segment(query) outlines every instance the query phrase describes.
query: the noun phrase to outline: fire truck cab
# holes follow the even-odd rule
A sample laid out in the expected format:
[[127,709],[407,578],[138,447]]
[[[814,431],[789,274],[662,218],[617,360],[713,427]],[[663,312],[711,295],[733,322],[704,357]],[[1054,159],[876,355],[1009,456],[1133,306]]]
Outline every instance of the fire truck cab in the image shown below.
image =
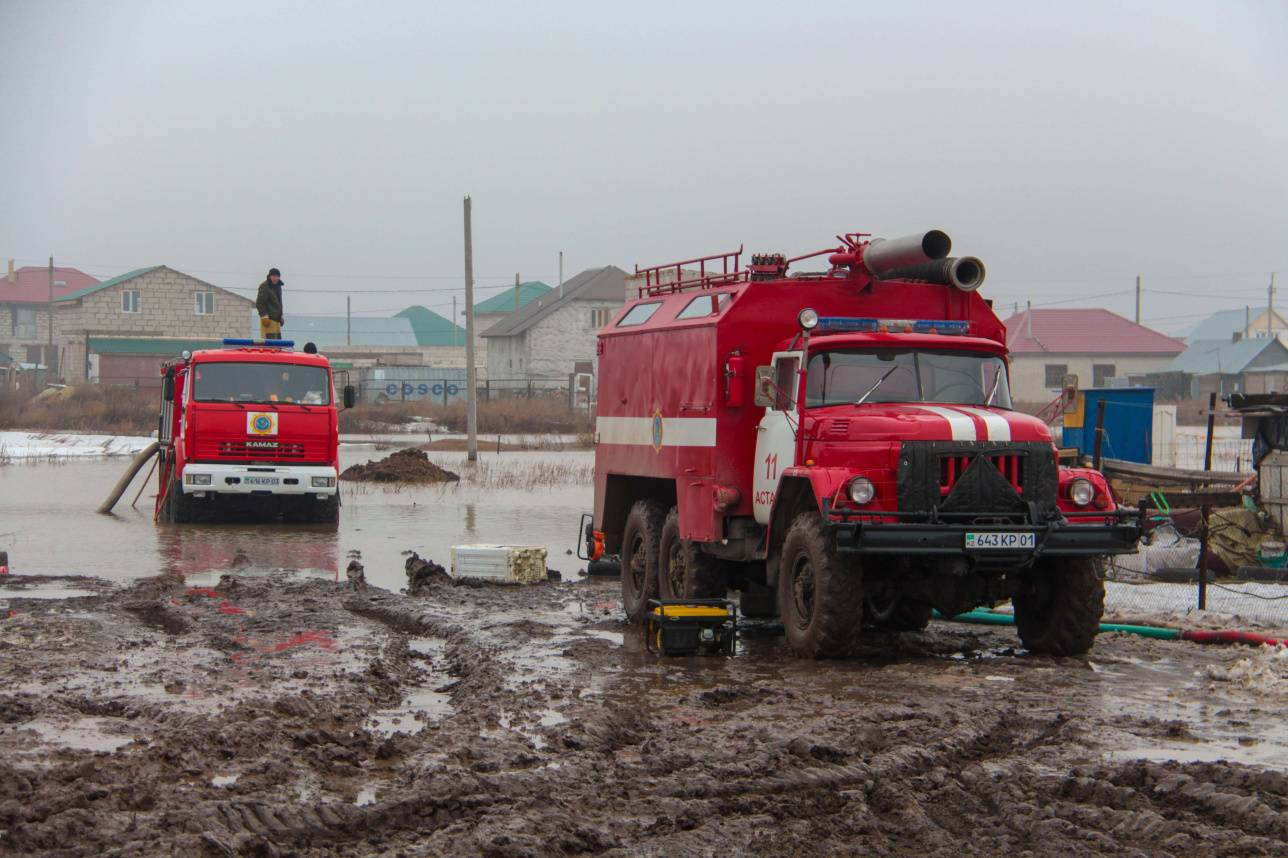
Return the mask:
[[[624,609],[638,621],[651,598],[724,597],[730,587],[740,590],[745,614],[781,614],[789,647],[804,657],[843,657],[853,653],[861,627],[906,630],[924,628],[934,608],[946,616],[1012,599],[1020,638],[1033,651],[1070,655],[1091,648],[1103,609],[1100,557],[1135,550],[1140,528],[1137,511],[1120,508],[1104,476],[1090,469],[1061,467],[1047,424],[1011,409],[1005,329],[979,291],[984,265],[973,257],[948,258],[949,237],[934,231],[888,242],[855,233],[839,237],[842,245],[789,260],[779,255],[755,256],[743,270],[739,251],[641,270],[639,294],[600,332],[595,502],[591,539],[621,558]],[[791,262],[826,255],[826,271],[788,274]]]
[[[189,352],[162,367],[162,395],[158,435],[160,464],[155,516],[160,522],[179,523],[238,515],[319,523],[337,523],[339,511],[338,413],[330,362],[309,343],[301,353],[294,350],[292,341],[225,339],[225,348]],[[345,385],[342,397],[344,407],[353,407],[354,387]]]

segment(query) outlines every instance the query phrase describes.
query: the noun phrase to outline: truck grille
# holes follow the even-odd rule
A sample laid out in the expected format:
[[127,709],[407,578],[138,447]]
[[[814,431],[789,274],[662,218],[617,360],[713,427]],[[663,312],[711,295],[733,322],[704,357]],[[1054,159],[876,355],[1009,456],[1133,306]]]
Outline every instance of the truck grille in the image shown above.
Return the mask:
[[231,440],[199,439],[196,445],[195,458],[202,461],[232,460],[241,461],[298,461],[323,462],[328,459],[321,442],[274,442],[276,446],[259,446],[254,443],[243,440]]
[[[951,491],[957,480],[970,464],[973,456],[949,454],[939,456],[939,491],[941,496],[945,496]],[[1024,479],[1023,456],[1011,453],[986,455],[987,460],[1004,476],[1018,494],[1023,494]]]

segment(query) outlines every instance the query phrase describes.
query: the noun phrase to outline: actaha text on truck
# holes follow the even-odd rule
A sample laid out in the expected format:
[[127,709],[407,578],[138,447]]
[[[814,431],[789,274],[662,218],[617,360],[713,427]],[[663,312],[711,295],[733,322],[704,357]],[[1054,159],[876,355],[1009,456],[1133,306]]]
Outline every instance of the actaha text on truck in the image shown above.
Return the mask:
[[[257,341],[225,339],[225,348],[188,352],[162,367],[162,398],[158,433],[159,457],[156,517],[160,522],[177,523],[243,516],[258,519],[324,523],[337,523],[340,508],[337,411],[333,373],[329,361],[308,343],[302,352],[295,351],[292,342],[280,340]],[[342,396],[346,407],[353,405],[354,389],[346,384]]]
[[[1047,424],[1011,409],[1005,329],[978,289],[986,272],[980,259],[949,257],[950,238],[938,230],[898,240],[870,239],[860,232],[839,236],[840,245],[794,258],[756,254],[742,267],[741,250],[638,270],[639,292],[600,333],[595,508],[586,539],[593,554],[619,555],[625,611],[640,621],[651,599],[720,598],[736,588],[747,616],[780,614],[790,649],[806,658],[853,655],[861,628],[911,630],[925,627],[935,609],[945,616],[1012,600],[1019,637],[1030,651],[1067,655],[1090,649],[1103,611],[1102,562],[1109,555],[1134,551],[1140,532],[1139,511],[1120,507],[1103,475],[1089,468],[1062,467]],[[821,256],[828,266],[820,272],[795,272],[793,264]]]

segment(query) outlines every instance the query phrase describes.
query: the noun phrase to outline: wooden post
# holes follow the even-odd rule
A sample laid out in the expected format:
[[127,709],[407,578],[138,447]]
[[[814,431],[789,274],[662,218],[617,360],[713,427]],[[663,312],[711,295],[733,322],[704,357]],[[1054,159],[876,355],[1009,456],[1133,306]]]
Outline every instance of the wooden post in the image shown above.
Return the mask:
[[[1206,594],[1208,578],[1209,532],[1210,505],[1201,505],[1201,518],[1199,570],[1198,610],[1206,610]],[[1210,392],[1205,444],[1204,471],[1211,471],[1212,460],[1217,392]]]
[[465,297],[466,327],[466,364],[467,406],[467,461],[472,463],[477,461],[477,397],[474,346],[474,318],[472,241],[471,222],[471,198],[467,195],[464,200]]
[[1104,424],[1107,401],[1102,396],[1097,403],[1097,415],[1094,440],[1093,463],[1093,469],[1099,471],[1101,467],[1104,430]]

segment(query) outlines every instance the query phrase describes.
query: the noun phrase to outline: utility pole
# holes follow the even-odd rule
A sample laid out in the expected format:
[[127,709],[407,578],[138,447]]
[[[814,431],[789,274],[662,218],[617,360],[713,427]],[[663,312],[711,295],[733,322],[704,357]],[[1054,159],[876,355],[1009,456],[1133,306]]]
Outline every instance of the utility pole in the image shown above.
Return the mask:
[[459,326],[456,320],[458,318],[457,313],[457,300],[455,294],[452,297],[452,316],[451,318],[453,326],[452,332],[453,334],[453,346],[456,346],[456,330]]
[[346,345],[351,345],[351,296],[346,295]]
[[1272,272],[1268,289],[1267,333],[1267,337],[1274,337],[1273,325],[1274,309],[1273,301],[1275,289],[1275,273]]
[[520,308],[521,304],[520,291],[520,275],[516,271],[515,278],[515,311],[517,312]]
[[474,360],[473,264],[472,256],[471,198],[467,195],[464,199],[465,306],[466,318],[466,361],[467,405],[467,461],[474,464],[477,460],[477,405],[476,374]]
[[564,253],[561,249],[559,252],[559,289],[557,294],[560,298],[562,295],[564,279],[563,272],[563,259]]
[[1139,325],[1141,320],[1141,296],[1142,292],[1141,287],[1141,277],[1138,273],[1136,277],[1135,294],[1135,323]]
[[44,361],[47,373],[47,379],[55,379],[55,371],[54,364],[56,356],[54,345],[54,259],[52,254],[49,259],[48,272],[48,353]]

